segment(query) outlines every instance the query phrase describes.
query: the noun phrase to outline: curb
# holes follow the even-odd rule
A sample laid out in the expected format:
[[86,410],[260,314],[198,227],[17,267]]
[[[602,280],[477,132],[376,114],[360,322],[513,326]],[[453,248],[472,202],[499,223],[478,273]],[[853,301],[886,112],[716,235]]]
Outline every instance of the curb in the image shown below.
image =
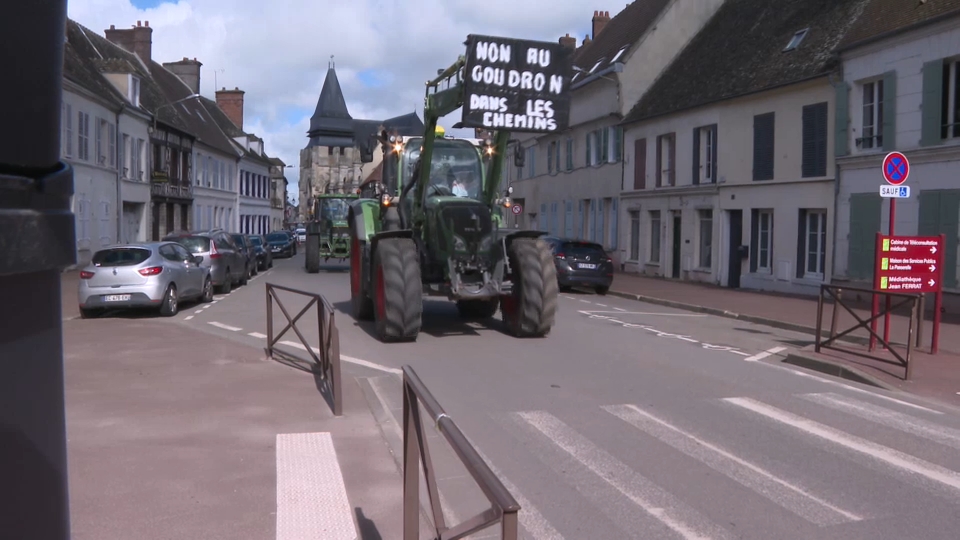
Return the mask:
[[796,352],[790,352],[782,362],[840,378],[872,386],[894,392],[901,392],[901,389],[878,378],[868,374],[856,368],[828,360]]
[[[781,321],[774,319],[738,313],[726,310],[691,304],[642,295],[610,290],[607,294],[612,296],[694,312],[718,316],[772,327],[795,332],[815,335],[817,330],[813,327]],[[848,335],[837,340],[860,345],[866,345],[870,342],[868,338]],[[821,330],[821,337],[829,337],[829,330]]]

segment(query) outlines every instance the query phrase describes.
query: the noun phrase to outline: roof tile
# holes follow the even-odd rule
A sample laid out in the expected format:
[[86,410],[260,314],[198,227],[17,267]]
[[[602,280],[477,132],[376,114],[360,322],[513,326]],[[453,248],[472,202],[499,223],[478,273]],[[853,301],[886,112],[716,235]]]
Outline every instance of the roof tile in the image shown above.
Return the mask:
[[960,0],[928,0],[924,2],[917,0],[870,0],[863,13],[839,45],[843,49],[903,30],[913,26],[933,21],[940,17],[960,14]]

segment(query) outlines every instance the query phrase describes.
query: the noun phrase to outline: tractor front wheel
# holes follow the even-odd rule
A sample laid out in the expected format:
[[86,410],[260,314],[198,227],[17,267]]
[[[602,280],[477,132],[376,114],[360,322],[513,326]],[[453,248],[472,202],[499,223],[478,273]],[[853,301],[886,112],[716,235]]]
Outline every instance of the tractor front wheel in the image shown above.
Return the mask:
[[320,269],[320,239],[319,235],[312,234],[314,235],[307,235],[306,242],[305,268],[308,273],[318,273]]
[[374,253],[373,278],[374,314],[377,336],[382,342],[415,341],[420,331],[422,320],[422,288],[419,257],[416,245],[411,238],[386,238],[378,242]]
[[519,238],[510,243],[508,255],[512,273],[509,277],[512,283],[512,293],[501,297],[501,311],[505,325],[510,333],[517,337],[541,337],[547,335],[554,323],[557,310],[559,290],[555,264],[549,247],[542,239]]
[[367,321],[373,319],[373,303],[368,295],[369,291],[364,290],[363,284],[363,280],[365,260],[363,256],[364,252],[361,248],[361,244],[358,238],[353,238],[351,242],[350,265],[351,299],[351,308],[353,316],[358,320]]
[[472,300],[461,300],[456,303],[461,318],[468,319],[484,319],[492,317],[495,315],[500,305],[499,298],[492,299]]

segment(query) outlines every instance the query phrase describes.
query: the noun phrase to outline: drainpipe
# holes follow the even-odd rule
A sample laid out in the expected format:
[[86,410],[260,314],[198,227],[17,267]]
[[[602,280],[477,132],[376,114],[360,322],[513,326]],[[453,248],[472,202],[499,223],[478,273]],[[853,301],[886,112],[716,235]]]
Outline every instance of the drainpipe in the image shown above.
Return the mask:
[[116,209],[117,213],[117,244],[122,243],[123,234],[122,233],[122,225],[123,217],[122,206],[123,202],[122,197],[122,165],[119,158],[122,139],[120,124],[121,117],[126,108],[126,103],[121,103],[120,108],[116,114],[115,143],[115,152],[114,156],[116,165],[116,176],[117,180],[116,185],[117,202],[118,202]]
[[[840,166],[838,161],[838,157],[835,153],[835,177],[834,184],[833,225],[831,247],[831,257],[830,280],[826,280],[826,275],[824,278],[827,283],[832,283],[835,275],[836,269],[837,236],[840,184]],[[834,72],[828,73],[828,83],[835,89],[844,84],[842,70],[842,61],[839,70],[840,82],[834,82]],[[834,105],[836,110],[836,102]]]

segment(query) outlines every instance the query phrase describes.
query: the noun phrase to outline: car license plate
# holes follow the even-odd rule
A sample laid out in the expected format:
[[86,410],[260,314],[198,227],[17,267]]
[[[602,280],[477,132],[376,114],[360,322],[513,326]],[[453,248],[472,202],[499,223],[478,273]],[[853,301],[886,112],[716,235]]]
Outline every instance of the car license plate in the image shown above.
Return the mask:
[[131,295],[128,294],[124,295],[104,295],[104,301],[109,302],[117,302],[128,301],[131,299]]
[[580,263],[579,262],[578,267],[582,269],[596,269],[596,264]]

